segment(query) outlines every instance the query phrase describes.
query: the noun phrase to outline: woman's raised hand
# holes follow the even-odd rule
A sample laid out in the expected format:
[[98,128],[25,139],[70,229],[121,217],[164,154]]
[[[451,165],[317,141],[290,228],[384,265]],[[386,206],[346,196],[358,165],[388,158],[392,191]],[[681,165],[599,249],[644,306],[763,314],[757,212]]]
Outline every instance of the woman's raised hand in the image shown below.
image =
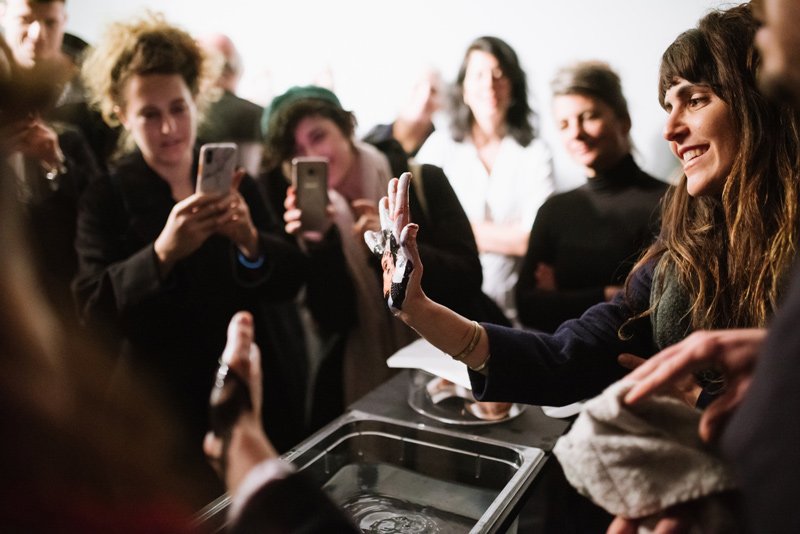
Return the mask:
[[365,241],[374,254],[380,255],[383,269],[383,285],[384,297],[393,313],[400,316],[404,305],[423,295],[421,285],[422,266],[417,249],[416,238],[419,227],[410,221],[409,198],[409,188],[412,177],[410,173],[403,173],[399,179],[394,178],[389,183],[387,196],[382,198],[379,204],[381,231],[368,231],[364,233]]

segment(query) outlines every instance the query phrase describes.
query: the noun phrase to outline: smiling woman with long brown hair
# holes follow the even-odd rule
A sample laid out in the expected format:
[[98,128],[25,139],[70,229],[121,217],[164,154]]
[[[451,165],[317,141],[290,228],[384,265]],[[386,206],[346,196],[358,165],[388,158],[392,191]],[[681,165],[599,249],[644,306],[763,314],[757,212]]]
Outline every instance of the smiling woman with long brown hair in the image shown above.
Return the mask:
[[[798,138],[798,113],[786,106],[771,103],[758,93],[755,76],[761,60],[752,43],[758,25],[748,4],[709,13],[696,28],[681,34],[664,54],[658,97],[668,115],[663,135],[684,167],[684,174],[667,198],[660,236],[629,276],[625,289],[613,301],[591,307],[581,318],[565,322],[551,335],[511,330],[483,323],[474,342],[476,325],[429,299],[419,287],[420,269],[413,270],[400,318],[446,353],[457,354],[469,367],[473,390],[480,400],[507,401],[549,405],[569,403],[593,396],[628,372],[618,362],[618,355],[625,353],[646,357],[686,337],[692,330],[713,327],[764,327],[778,303],[795,249],[799,229],[797,202],[800,185],[800,149]],[[413,253],[417,228],[411,224],[407,244]],[[404,208],[392,216],[406,218]],[[421,261],[412,254],[412,260],[417,267]]]
[[[756,25],[748,5],[719,16],[706,17],[697,29],[684,32],[664,54],[660,73],[659,102],[670,114],[665,134],[675,155],[682,160],[685,171],[667,203],[659,239],[640,263],[663,255],[674,267],[677,281],[688,297],[692,329],[727,328],[738,326],[765,326],[773,312],[786,282],[787,269],[795,253],[798,234],[798,174],[800,170],[800,154],[797,149],[800,133],[795,110],[774,104],[758,92],[755,77],[760,58],[752,43]],[[729,154],[719,155],[723,149],[709,140],[708,127],[691,129],[693,118],[703,113],[716,97],[727,105],[728,111],[724,119],[713,123],[719,134],[730,138]],[[728,179],[708,184],[709,168],[715,165],[724,166]],[[677,94],[685,109],[677,110],[667,97]],[[683,111],[686,120],[672,120],[678,111]],[[740,36],[732,30],[738,27],[746,29]]]

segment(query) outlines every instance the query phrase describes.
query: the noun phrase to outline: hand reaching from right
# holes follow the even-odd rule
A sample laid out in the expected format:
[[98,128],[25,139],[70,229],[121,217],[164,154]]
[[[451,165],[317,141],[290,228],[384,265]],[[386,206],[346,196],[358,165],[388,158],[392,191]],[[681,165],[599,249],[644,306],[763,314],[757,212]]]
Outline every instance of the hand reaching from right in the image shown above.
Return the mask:
[[766,329],[734,329],[730,330],[706,331],[695,332],[682,341],[665,349],[645,362],[630,374],[629,378],[639,382],[627,393],[625,403],[633,404],[648,396],[666,389],[695,372],[713,367],[722,373],[726,381],[726,390],[706,408],[701,418],[699,432],[702,439],[709,442],[718,434],[727,418],[740,403],[749,386],[762,343],[766,335]]

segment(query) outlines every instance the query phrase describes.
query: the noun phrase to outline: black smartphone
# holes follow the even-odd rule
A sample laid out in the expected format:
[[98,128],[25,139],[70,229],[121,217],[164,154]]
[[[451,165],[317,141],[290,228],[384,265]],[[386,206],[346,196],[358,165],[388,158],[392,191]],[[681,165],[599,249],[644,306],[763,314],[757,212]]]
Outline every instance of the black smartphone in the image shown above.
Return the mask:
[[234,143],[209,143],[201,146],[200,151],[196,191],[204,193],[227,193],[231,186],[232,178],[236,168],[238,146]]
[[329,202],[328,193],[328,162],[326,158],[299,157],[292,160],[292,183],[295,187],[297,202],[297,208],[301,210],[301,223],[303,231],[325,232],[330,227],[330,221],[327,214],[327,206]]

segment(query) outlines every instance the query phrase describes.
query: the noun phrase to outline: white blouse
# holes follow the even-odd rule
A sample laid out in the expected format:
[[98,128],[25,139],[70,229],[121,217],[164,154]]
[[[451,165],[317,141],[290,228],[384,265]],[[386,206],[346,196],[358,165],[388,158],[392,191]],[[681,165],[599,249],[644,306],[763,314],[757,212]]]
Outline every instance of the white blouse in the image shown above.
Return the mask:
[[[443,168],[469,219],[474,222],[488,222],[516,226],[527,231],[531,229],[539,207],[555,191],[550,150],[542,141],[536,139],[524,148],[510,136],[506,136],[501,143],[491,173],[487,172],[473,143],[468,139],[463,142],[455,142],[447,131],[437,130],[426,141],[415,158],[420,162],[433,164]],[[483,272],[483,291],[494,299],[512,321],[516,322],[517,315],[513,295],[522,258],[494,253],[481,253]]]

